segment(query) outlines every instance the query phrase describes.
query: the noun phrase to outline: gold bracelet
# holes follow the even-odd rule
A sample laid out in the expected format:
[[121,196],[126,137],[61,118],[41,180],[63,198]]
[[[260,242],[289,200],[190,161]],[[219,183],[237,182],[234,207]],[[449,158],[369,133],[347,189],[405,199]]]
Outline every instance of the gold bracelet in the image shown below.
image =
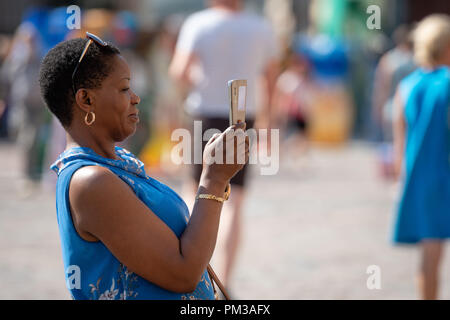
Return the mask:
[[205,199],[218,201],[218,202],[222,203],[226,200],[224,198],[218,197],[214,195],[210,194],[199,194],[198,196],[197,194],[196,200],[201,199]]
[[227,200],[228,200],[231,190],[231,187],[229,183],[225,189],[224,198],[218,197],[214,195],[210,194],[201,194],[197,195],[195,199],[197,200],[199,199],[203,199],[214,200],[219,202],[222,203]]

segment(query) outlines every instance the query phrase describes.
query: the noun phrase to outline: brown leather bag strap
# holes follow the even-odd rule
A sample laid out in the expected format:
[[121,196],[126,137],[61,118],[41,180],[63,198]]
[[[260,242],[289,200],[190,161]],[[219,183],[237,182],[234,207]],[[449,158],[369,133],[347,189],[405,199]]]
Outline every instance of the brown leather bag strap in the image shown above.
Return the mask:
[[[213,282],[215,282],[219,288],[225,298],[225,300],[231,300],[228,294],[220,280],[218,278],[211,266],[212,265],[208,264],[207,269],[209,275],[212,281]],[[216,290],[213,283],[212,283],[214,290],[215,294],[216,292]]]

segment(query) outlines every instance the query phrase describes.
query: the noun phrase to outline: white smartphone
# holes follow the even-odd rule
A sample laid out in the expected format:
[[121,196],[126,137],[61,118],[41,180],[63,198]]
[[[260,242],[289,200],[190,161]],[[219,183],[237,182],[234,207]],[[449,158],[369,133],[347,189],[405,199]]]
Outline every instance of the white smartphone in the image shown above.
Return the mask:
[[245,122],[246,101],[247,89],[247,80],[229,80],[228,83],[228,88],[230,104],[230,117],[229,115],[230,122],[230,126],[235,124],[239,122]]

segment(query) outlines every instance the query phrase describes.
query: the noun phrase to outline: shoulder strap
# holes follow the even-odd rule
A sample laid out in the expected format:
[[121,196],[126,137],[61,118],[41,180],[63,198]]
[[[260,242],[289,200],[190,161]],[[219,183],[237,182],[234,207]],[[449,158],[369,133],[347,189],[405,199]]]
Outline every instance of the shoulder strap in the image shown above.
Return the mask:
[[228,294],[220,280],[218,278],[211,266],[212,265],[208,264],[207,269],[208,273],[210,277],[211,278],[215,296],[216,296],[216,299],[218,299],[217,293],[215,288],[214,283],[215,282],[219,288],[225,298],[225,300],[231,300]]

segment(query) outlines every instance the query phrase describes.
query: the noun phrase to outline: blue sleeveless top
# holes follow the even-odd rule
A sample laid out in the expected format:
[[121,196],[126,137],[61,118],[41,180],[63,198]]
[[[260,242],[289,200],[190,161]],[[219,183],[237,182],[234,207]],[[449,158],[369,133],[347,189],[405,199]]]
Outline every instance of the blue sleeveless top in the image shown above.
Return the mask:
[[71,178],[75,171],[84,166],[90,166],[99,165],[107,168],[119,177],[132,188],[138,198],[143,201],[179,238],[186,228],[189,218],[189,211],[185,203],[175,192],[165,185],[148,176],[145,172],[143,163],[123,148],[115,147],[118,160],[101,157],[90,148],[77,147],[64,151],[50,168],[58,174],[56,190],[56,201],[57,217],[62,247],[62,253],[65,271],[66,283],[73,299],[158,299],[162,300],[171,299],[214,299],[214,292],[206,269],[194,292],[181,294],[168,291],[129,271],[110,251],[102,242],[90,242],[81,238],[74,227],[71,215],[69,201],[69,186]]
[[404,155],[404,170],[405,176],[403,189],[400,202],[398,206],[393,241],[399,243],[416,243],[424,239],[444,239],[450,237],[450,132],[449,124],[450,82],[450,73],[448,67],[442,67],[433,71],[417,70],[401,82],[399,87],[400,93],[405,105],[404,114],[407,126]]

